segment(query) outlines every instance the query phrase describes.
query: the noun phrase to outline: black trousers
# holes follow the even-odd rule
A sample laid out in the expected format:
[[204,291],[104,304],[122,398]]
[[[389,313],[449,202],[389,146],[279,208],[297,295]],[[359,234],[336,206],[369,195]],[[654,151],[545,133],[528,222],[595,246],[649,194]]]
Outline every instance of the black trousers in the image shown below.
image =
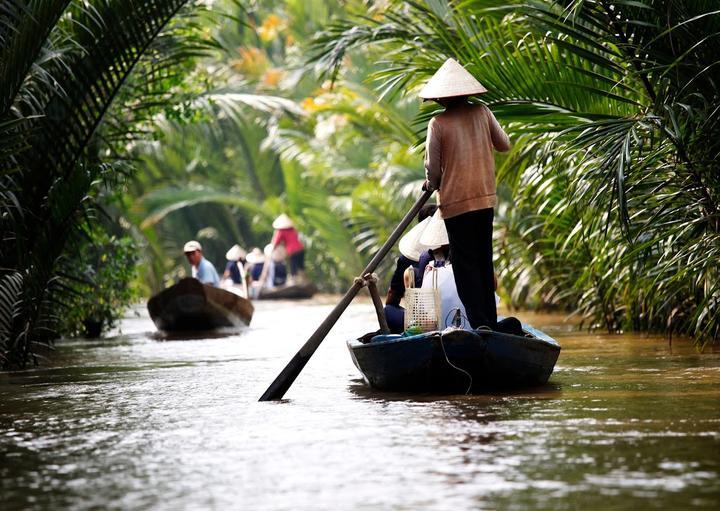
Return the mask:
[[290,274],[295,277],[298,273],[298,271],[304,270],[304,258],[305,252],[303,248],[289,256],[290,270]]
[[445,220],[450,246],[450,253],[458,295],[465,307],[471,327],[487,326],[495,331],[497,325],[497,312],[495,298],[492,238],[494,211],[491,207],[462,214]]

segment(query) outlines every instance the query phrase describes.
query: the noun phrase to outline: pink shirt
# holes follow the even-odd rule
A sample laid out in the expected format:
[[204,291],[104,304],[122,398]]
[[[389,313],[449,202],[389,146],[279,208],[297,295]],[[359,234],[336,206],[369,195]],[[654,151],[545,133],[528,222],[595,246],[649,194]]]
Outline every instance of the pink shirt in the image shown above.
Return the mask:
[[275,230],[271,243],[274,247],[281,244],[284,244],[288,255],[291,255],[305,248],[299,238],[298,233],[293,227],[289,228]]

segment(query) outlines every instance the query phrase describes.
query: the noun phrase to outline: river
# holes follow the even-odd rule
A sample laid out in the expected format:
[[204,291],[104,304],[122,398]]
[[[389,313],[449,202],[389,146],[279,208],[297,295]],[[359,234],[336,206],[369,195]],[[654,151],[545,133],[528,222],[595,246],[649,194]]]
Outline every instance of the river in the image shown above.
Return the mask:
[[39,369],[0,375],[0,486],[2,509],[183,509],[312,510],[439,509],[567,510],[720,509],[720,352],[698,353],[689,342],[656,337],[579,332],[557,316],[520,315],[521,319],[556,337],[563,349],[548,386],[523,392],[469,396],[414,396],[371,392],[365,387],[345,347],[345,339],[375,328],[372,307],[366,302],[352,304],[280,403],[258,403],[259,396],[331,309],[330,300],[310,302],[257,302],[252,326],[238,335],[198,340],[163,340],[156,337],[153,325],[142,307],[122,321],[121,332],[102,340],[63,340]]

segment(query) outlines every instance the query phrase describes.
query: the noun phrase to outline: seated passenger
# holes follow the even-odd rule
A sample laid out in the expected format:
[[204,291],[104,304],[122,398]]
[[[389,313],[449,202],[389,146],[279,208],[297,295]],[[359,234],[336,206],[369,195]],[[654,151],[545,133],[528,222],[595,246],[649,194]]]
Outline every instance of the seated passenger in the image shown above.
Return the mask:
[[[451,259],[448,235],[440,211],[437,211],[422,233],[419,242],[424,245],[429,245],[433,246],[440,245],[438,249],[432,249],[433,260],[425,268],[425,276],[421,286],[425,288],[432,287],[435,280],[440,291],[441,306],[440,329],[453,325],[469,329],[471,328],[469,323],[464,305],[460,299],[457,291]],[[497,322],[496,331],[504,333],[522,336],[524,335],[520,321],[513,317],[507,317]],[[497,290],[497,279],[494,278],[494,290]],[[437,272],[436,278],[431,276],[431,272]],[[496,303],[500,298],[495,293]]]
[[209,284],[215,287],[219,286],[220,280],[214,265],[203,256],[202,247],[199,242],[193,240],[185,243],[183,251],[192,268],[192,277],[197,278],[201,283]]
[[264,249],[264,254],[265,262],[262,273],[259,279],[261,283],[261,287],[269,288],[284,285],[287,279],[287,270],[285,265],[286,251],[282,245],[273,246],[272,244],[267,244]]
[[280,261],[276,261],[274,264],[274,275],[273,282],[274,286],[281,286],[287,283],[287,268],[284,262]]
[[423,268],[431,258],[427,248],[418,244],[418,239],[429,218],[438,207],[432,204],[424,206],[419,212],[417,218],[419,223],[400,240],[399,249],[401,254],[396,263],[396,267],[391,279],[386,298],[384,310],[387,323],[391,333],[402,333],[404,329],[404,316],[405,310],[400,304],[405,294],[405,286],[403,282],[403,274],[408,267],[415,269],[417,286],[421,283],[422,273],[418,270]]
[[233,284],[243,284],[244,270],[246,252],[236,243],[226,254],[227,263],[222,278],[231,280]]
[[261,284],[260,280],[263,270],[265,261],[265,257],[262,251],[258,247],[254,247],[246,257],[246,268],[245,268],[249,291],[251,297],[257,297]]
[[440,293],[441,307],[439,329],[443,329],[449,326],[469,327],[465,308],[460,299],[456,287],[450,254],[448,234],[439,209],[437,210],[421,234],[419,241],[422,245],[433,247],[430,251],[432,259],[426,266],[423,272],[424,276],[420,287],[427,288],[437,287]]

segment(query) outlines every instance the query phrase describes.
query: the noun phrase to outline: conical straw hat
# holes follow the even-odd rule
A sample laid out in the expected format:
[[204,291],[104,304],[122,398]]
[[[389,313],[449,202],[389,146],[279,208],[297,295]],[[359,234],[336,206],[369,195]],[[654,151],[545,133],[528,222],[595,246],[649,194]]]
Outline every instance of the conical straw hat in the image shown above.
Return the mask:
[[254,247],[249,254],[248,253],[246,258],[247,262],[253,264],[262,263],[265,261],[265,257],[262,251],[258,247]]
[[442,217],[440,209],[438,209],[431,218],[430,221],[423,231],[419,239],[419,243],[433,249],[445,245],[449,244],[449,240],[448,235],[444,221]]
[[226,253],[226,259],[229,261],[237,261],[242,258],[246,257],[246,251],[236,244]]
[[430,223],[431,217],[429,217],[417,224],[400,239],[399,245],[399,249],[402,255],[414,261],[418,261],[422,253],[426,251],[429,247],[422,245],[419,240],[426,226]]
[[273,229],[284,229],[293,227],[294,225],[290,218],[285,214],[283,213],[275,219],[272,225]]
[[427,99],[431,99],[473,95],[487,92],[487,90],[476,78],[463,68],[458,62],[449,57],[445,62],[436,72],[425,85],[419,94],[420,98]]
[[286,257],[286,248],[282,245],[277,245],[274,249],[272,244],[267,244],[263,251],[266,259],[272,258],[273,261],[278,262],[284,261]]

